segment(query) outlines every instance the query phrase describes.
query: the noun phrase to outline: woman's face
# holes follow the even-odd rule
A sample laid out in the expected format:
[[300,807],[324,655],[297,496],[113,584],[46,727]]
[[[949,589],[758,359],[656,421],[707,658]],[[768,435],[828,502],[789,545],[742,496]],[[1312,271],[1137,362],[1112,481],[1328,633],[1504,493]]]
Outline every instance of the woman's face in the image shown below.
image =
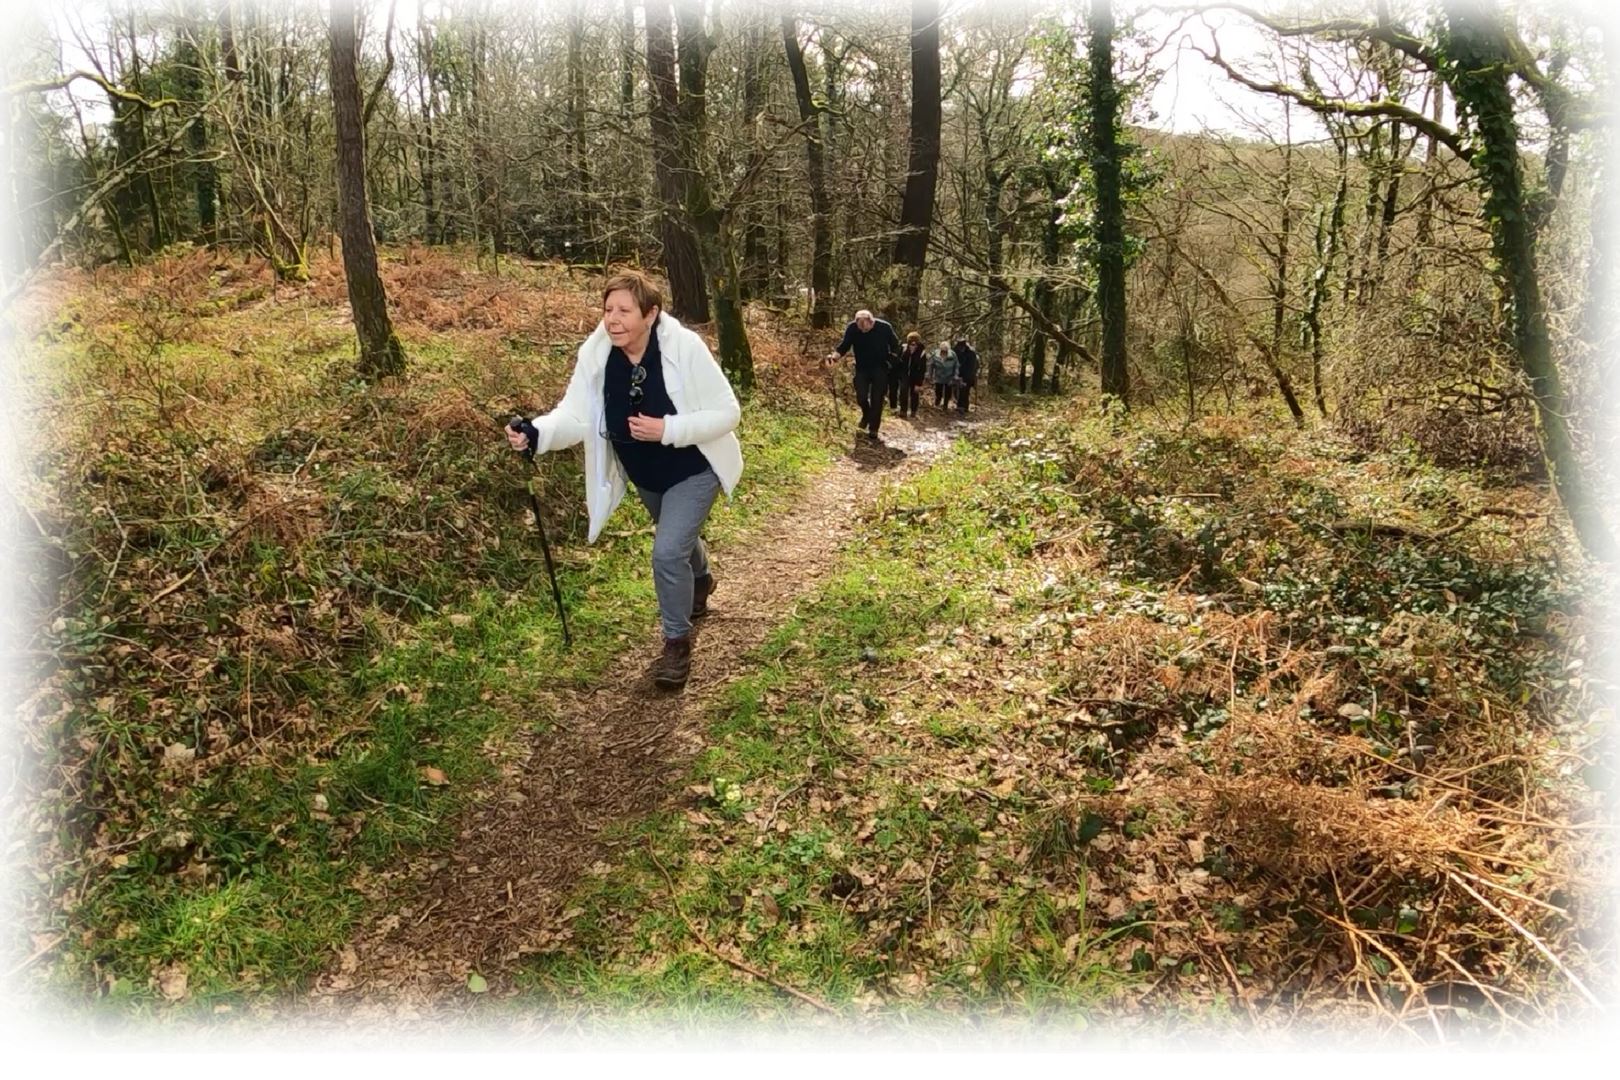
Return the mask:
[[659,314],[659,308],[655,306],[644,315],[630,290],[620,289],[607,294],[603,304],[603,319],[605,327],[614,345],[622,348],[646,340],[652,324]]

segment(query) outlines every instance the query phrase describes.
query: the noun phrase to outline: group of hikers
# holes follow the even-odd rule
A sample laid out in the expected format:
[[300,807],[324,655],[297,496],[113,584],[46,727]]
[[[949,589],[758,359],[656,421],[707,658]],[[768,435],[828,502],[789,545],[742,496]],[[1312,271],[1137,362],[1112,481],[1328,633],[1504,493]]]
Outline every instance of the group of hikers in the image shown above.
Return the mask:
[[[589,543],[595,541],[631,483],[655,523],[651,562],[664,644],[649,672],[656,687],[682,689],[690,676],[694,621],[704,617],[717,583],[700,533],[719,493],[733,493],[744,466],[736,431],[741,409],[729,381],[700,336],[662,310],[662,294],[655,282],[637,270],[621,270],[609,277],[602,289],[602,321],[580,346],[567,389],[553,410],[529,420],[514,420],[505,431],[513,449],[541,454],[583,443]],[[927,351],[915,332],[902,347],[890,323],[859,310],[827,363],[854,350],[856,395],[861,404],[863,433],[877,439],[885,397],[904,415],[916,416],[923,382],[934,382],[936,408],[952,405],[965,414],[977,373],[977,356],[964,340]]]
[[885,401],[903,417],[917,417],[924,383],[933,383],[935,407],[943,410],[953,407],[960,414],[968,413],[970,392],[977,380],[978,355],[964,339],[927,348],[918,332],[909,332],[903,346],[891,324],[863,308],[846,327],[841,341],[825,360],[829,364],[852,352],[854,356],[854,388],[861,415],[858,433],[877,441]]

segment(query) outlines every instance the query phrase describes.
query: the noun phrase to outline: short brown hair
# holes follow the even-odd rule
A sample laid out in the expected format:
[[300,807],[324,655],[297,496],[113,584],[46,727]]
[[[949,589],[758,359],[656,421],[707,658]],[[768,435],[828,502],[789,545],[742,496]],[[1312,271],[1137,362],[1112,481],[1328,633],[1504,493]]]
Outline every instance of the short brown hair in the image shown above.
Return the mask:
[[645,316],[655,307],[662,309],[662,296],[658,285],[649,277],[640,271],[629,268],[617,268],[603,286],[602,299],[604,303],[611,293],[617,291],[628,291],[638,304],[641,314]]
[[907,334],[907,343],[921,343],[920,333],[914,331]]

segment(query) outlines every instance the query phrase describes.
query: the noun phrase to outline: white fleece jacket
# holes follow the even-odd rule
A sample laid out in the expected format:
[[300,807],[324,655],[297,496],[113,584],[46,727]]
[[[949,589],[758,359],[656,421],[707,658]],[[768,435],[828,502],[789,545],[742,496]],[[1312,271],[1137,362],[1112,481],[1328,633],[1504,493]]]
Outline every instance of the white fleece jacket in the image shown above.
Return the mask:
[[[742,474],[743,462],[739,443],[734,432],[740,418],[740,405],[726,377],[701,337],[664,312],[656,326],[664,383],[678,413],[666,417],[662,443],[674,447],[698,446],[729,497]],[[601,323],[580,347],[574,371],[562,400],[550,412],[532,419],[537,433],[537,453],[561,450],[582,442],[585,446],[584,466],[589,523],[588,542],[594,542],[626,491],[626,476],[609,440],[603,436],[604,387],[605,367],[613,344]]]

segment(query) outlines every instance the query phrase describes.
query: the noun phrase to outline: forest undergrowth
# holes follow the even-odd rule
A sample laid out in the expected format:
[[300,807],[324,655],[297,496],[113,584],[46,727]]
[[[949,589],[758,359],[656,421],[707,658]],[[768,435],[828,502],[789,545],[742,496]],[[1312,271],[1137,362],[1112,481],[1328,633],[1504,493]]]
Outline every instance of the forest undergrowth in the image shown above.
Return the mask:
[[[1512,477],[1436,466],[1414,450],[1367,450],[1325,428],[1298,432],[1265,411],[1179,422],[1104,414],[1085,395],[1013,410],[883,496],[838,566],[773,634],[709,719],[709,745],[664,813],[622,827],[639,842],[627,859],[595,866],[554,925],[537,928],[514,1001],[583,1020],[635,1013],[784,1017],[827,1010],[857,1024],[989,1013],[1020,1024],[1358,1021],[1424,1041],[1526,1031],[1588,1015],[1613,963],[1607,806],[1611,580],[1584,563],[1548,490]],[[450,843],[468,792],[495,776],[491,748],[516,732],[544,732],[557,691],[597,680],[653,618],[646,515],[631,507],[596,548],[584,546],[577,457],[551,456],[539,476],[577,648],[563,651],[527,509],[523,470],[497,425],[554,398],[595,315],[591,282],[518,261],[493,278],[445,252],[389,251],[383,271],[412,364],[408,380],[372,388],[355,380],[339,269],[320,260],[308,285],[279,286],[253,264],[197,252],[135,270],[57,276],[22,306],[36,472],[23,499],[37,532],[24,604],[30,689],[19,715],[25,776],[9,810],[31,843],[12,927],[19,972],[44,991],[128,1015],[226,1012],[305,985],[359,918],[358,870]],[[807,335],[760,316],[755,347],[762,382],[742,426],[751,482],[714,522],[719,539],[739,542],[815,477],[841,443]]]

